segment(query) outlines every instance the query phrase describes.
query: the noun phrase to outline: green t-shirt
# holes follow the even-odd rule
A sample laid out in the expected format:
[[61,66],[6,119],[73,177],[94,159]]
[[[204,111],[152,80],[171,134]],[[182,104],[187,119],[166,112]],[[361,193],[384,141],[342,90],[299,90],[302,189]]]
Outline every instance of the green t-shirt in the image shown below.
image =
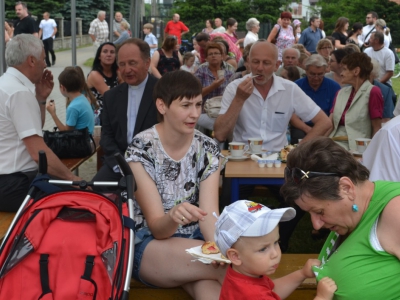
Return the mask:
[[389,201],[400,194],[400,182],[393,182],[377,181],[375,184],[375,190],[368,208],[356,228],[338,248],[329,256],[332,248],[337,240],[338,236],[335,232],[331,232],[321,251],[319,258],[322,262],[321,267],[313,267],[318,281],[324,277],[330,277],[335,281],[338,288],[334,297],[335,300],[381,300],[400,299],[400,262],[396,257],[383,251],[377,251],[372,248],[369,237],[372,228],[375,222]]

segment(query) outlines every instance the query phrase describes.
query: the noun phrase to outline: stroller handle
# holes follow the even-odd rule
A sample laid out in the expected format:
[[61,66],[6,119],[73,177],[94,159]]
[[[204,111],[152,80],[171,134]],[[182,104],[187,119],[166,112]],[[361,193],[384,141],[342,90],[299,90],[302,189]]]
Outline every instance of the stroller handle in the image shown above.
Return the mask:
[[47,159],[45,151],[41,150],[40,150],[38,154],[39,155],[38,164],[38,173],[41,174],[47,174]]
[[114,156],[124,176],[133,175],[131,168],[129,166],[126,161],[120,153],[115,153]]

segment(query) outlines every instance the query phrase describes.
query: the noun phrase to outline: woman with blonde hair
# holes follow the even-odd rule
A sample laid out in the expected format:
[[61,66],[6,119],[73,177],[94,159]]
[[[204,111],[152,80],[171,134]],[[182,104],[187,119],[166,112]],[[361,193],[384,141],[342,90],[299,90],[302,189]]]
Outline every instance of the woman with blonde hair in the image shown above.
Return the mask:
[[389,37],[390,30],[387,26],[386,28],[386,24],[385,20],[381,19],[378,19],[375,24],[375,26],[376,30],[382,32],[384,35],[384,46],[387,48],[389,48],[389,46],[392,41],[390,35]]
[[336,49],[341,49],[342,47],[343,49],[346,44],[346,39],[347,41],[348,37],[347,31],[349,26],[349,22],[347,18],[343,17],[341,17],[337,20],[334,31],[331,36],[335,38],[335,43],[334,45]]

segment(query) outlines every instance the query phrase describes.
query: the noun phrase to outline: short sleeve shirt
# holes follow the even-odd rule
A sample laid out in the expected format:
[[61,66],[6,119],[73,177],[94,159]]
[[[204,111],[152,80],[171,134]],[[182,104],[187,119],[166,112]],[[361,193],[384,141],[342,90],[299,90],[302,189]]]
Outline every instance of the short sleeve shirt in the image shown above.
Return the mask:
[[341,45],[346,45],[346,41],[348,37],[349,36],[347,36],[340,32],[335,31],[332,35],[332,38],[333,36],[335,40],[339,40]]
[[[263,140],[263,149],[271,151],[280,151],[287,143],[286,131],[293,112],[305,122],[311,121],[318,113],[320,109],[295,83],[273,75],[273,83],[265,100],[256,88],[245,102],[239,115],[233,133],[233,141],[246,142],[250,137],[261,136]],[[220,114],[225,114],[235,97],[238,85],[250,75],[231,82],[226,88],[222,100]]]
[[[155,38],[154,34],[150,33],[149,34],[145,36],[145,41],[149,46],[154,45],[158,45],[158,41],[156,37]],[[156,50],[158,48],[150,48],[150,56],[152,56]]]
[[67,108],[66,113],[66,125],[72,127],[76,129],[83,129],[87,127],[90,133],[93,134],[94,126],[94,114],[90,104],[88,100],[85,96],[81,94],[81,95],[73,99]]
[[[140,162],[145,170],[154,182],[159,192],[164,209],[166,213],[176,205],[185,202],[198,206],[199,204],[199,195],[200,183],[206,179],[219,169],[219,162],[222,157],[219,147],[212,139],[195,130],[193,139],[188,151],[182,159],[178,161],[171,158],[165,151],[162,144],[155,126],[140,133],[134,137],[125,154],[126,162]],[[138,203],[135,200],[134,207],[134,215],[137,230],[144,227],[148,227],[144,216]],[[193,233],[199,226],[198,222],[194,222],[177,228],[176,233],[189,234]]]
[[[40,23],[39,28],[42,29],[42,40],[45,40],[51,37],[54,31],[54,28],[58,27],[54,19],[49,19],[47,20],[43,19]],[[53,38],[55,38],[54,36]]]
[[330,115],[330,111],[333,106],[334,101],[336,94],[341,88],[339,84],[332,80],[327,78],[324,78],[319,88],[315,90],[309,85],[308,78],[307,77],[294,81],[326,114],[328,116]]
[[97,18],[90,23],[90,25],[89,32],[87,33],[94,35],[96,39],[96,42],[103,43],[108,41],[109,31],[108,27],[108,23],[104,20],[105,21],[101,21]]
[[35,21],[32,17],[28,16],[26,17],[18,20],[14,22],[14,36],[15,36],[22,33],[31,34],[39,32],[38,27]]
[[30,80],[15,68],[9,67],[6,72],[0,78],[0,126],[1,130],[0,139],[0,174],[8,174],[23,171],[32,171],[37,169],[37,164],[30,155],[23,141],[24,138],[36,135],[42,136],[41,111],[35,95],[35,87]]
[[[371,47],[368,48],[363,51],[370,57],[378,61],[380,66],[379,77],[378,76],[379,81],[388,71],[394,71],[395,64],[395,60],[394,53],[388,48],[384,47],[380,50],[376,51]],[[390,79],[386,82],[390,85],[392,85],[391,79]]]
[[179,21],[175,23],[174,21],[169,21],[166,26],[165,29],[165,33],[169,34],[170,35],[174,35],[177,37],[179,46],[181,43],[181,33],[189,30],[188,27],[185,26],[183,22]]
[[260,277],[250,277],[234,271],[230,265],[226,268],[228,269],[222,286],[219,300],[233,300],[231,299],[240,300],[280,300],[281,298],[273,291],[274,287],[274,283],[269,277],[265,275]]

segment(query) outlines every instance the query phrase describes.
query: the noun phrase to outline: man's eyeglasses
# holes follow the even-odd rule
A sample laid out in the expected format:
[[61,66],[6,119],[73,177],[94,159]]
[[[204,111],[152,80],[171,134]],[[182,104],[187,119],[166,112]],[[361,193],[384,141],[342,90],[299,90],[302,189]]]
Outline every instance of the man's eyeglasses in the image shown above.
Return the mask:
[[222,54],[218,52],[219,53],[215,52],[212,52],[214,53],[208,53],[208,56],[217,56]]
[[284,173],[285,178],[286,180],[290,178],[297,184],[301,184],[300,183],[303,179],[307,179],[312,178],[323,176],[340,176],[339,174],[335,173],[314,172],[310,171],[305,172],[299,168],[295,167],[290,169],[291,168],[286,167]]
[[325,73],[316,74],[314,73],[306,73],[308,77],[316,78],[320,78],[324,77]]

